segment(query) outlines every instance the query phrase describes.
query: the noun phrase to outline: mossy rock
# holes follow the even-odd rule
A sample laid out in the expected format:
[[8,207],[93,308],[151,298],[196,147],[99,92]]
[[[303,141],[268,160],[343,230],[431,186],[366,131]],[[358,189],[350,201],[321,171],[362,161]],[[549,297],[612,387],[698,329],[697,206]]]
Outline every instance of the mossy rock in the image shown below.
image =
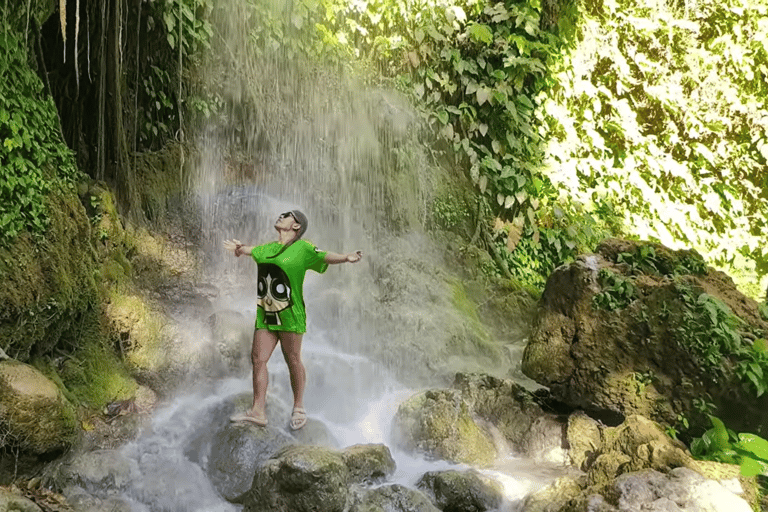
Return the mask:
[[0,435],[0,440],[4,439],[3,443],[39,455],[63,451],[73,445],[76,440],[79,429],[76,410],[55,384],[32,366],[13,360],[0,361],[0,429],[5,436]]
[[342,512],[347,505],[349,480],[350,473],[342,458],[342,454],[335,450],[312,446],[292,445],[281,450],[257,469],[250,491],[243,496],[246,512],[271,512],[277,510],[284,510],[330,512]]
[[394,431],[395,441],[403,450],[421,453],[430,457],[456,462],[482,465],[491,463],[497,455],[496,449],[489,435],[471,418],[469,405],[462,399],[460,392],[453,390],[431,390],[416,395],[401,404],[394,419]]
[[82,317],[97,308],[100,301],[100,291],[96,281],[100,274],[97,254],[91,242],[91,227],[82,205],[74,193],[56,192],[49,196],[50,225],[43,241],[21,234],[8,249],[0,249],[0,280],[4,283],[0,290],[0,339],[7,354],[24,363],[33,355],[47,355],[56,347],[76,346]]
[[472,512],[480,512],[499,509],[504,501],[503,489],[499,483],[492,480],[475,471],[462,471],[451,470],[445,471],[428,472],[417,482],[417,487],[426,493],[440,510],[450,510]]

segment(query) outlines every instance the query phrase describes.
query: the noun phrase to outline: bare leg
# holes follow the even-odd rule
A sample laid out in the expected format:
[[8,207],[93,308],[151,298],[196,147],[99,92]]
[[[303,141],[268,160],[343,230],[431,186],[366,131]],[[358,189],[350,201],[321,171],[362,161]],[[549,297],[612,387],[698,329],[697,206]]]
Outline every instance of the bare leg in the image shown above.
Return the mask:
[[248,414],[257,418],[265,418],[265,411],[266,395],[268,383],[268,375],[267,364],[278,342],[278,338],[276,333],[263,329],[255,330],[252,351],[253,377],[253,405],[251,410]]
[[291,385],[294,397],[294,408],[303,408],[303,398],[306,381],[306,373],[305,368],[301,359],[301,349],[303,334],[282,331],[280,334],[280,342],[282,351],[289,370]]

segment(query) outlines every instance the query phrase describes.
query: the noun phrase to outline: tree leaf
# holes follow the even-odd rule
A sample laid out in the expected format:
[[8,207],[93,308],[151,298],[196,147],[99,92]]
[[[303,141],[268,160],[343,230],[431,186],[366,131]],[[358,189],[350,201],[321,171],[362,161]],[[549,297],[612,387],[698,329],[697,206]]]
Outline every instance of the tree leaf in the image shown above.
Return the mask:
[[490,27],[484,24],[474,23],[468,27],[468,31],[471,39],[477,42],[484,43],[488,45],[493,42],[493,35]]
[[476,95],[477,100],[478,104],[482,106],[488,99],[490,94],[490,91],[484,87],[482,87],[477,90]]

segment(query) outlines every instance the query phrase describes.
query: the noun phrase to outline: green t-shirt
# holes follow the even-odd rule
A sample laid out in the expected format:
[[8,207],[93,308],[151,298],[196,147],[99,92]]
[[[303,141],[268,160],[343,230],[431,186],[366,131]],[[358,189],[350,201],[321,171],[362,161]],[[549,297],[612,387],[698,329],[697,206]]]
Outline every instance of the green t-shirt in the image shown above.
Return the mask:
[[301,239],[291,244],[280,256],[274,257],[284,246],[280,242],[274,242],[254,247],[251,253],[258,266],[257,307],[256,329],[302,333],[306,332],[306,314],[303,296],[303,284],[306,272],[310,269],[320,273],[325,272],[329,265],[324,260],[327,253],[316,248],[312,243]]

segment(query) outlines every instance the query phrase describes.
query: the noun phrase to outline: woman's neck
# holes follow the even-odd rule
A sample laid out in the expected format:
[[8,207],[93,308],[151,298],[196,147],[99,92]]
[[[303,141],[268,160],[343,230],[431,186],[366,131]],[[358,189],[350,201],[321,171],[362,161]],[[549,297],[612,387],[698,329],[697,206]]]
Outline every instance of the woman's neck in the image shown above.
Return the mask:
[[297,238],[297,232],[293,229],[286,231],[278,230],[278,242],[285,245]]

